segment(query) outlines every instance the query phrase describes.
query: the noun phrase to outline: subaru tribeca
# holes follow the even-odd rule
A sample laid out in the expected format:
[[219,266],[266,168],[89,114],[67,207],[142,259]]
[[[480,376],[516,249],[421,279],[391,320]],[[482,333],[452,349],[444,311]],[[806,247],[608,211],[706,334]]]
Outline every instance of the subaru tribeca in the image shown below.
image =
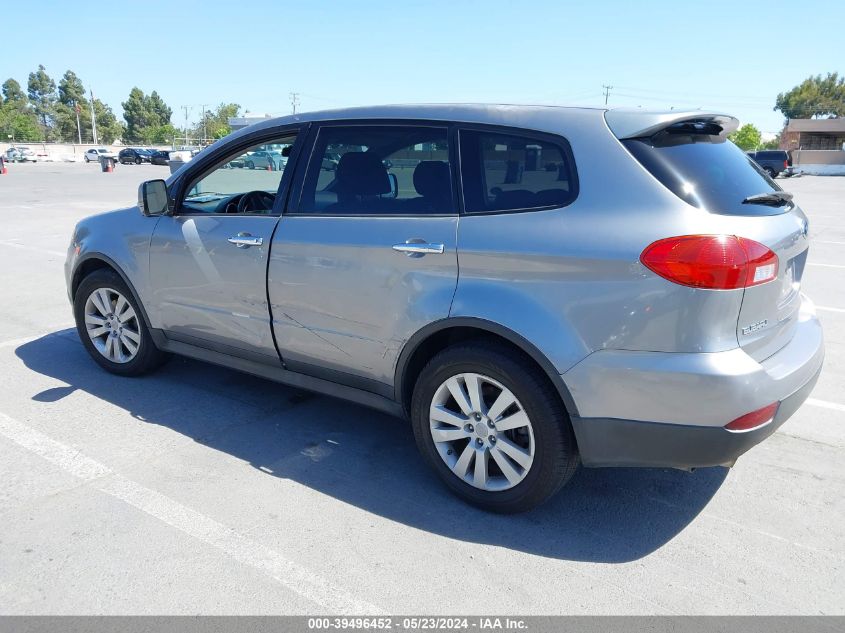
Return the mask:
[[[526,511],[550,497],[571,478],[578,465],[692,468],[730,464],[788,419],[809,395],[823,364],[823,339],[812,303],[799,292],[808,250],[808,220],[789,195],[726,137],[738,121],[721,113],[636,111],[524,106],[445,105],[376,107],[303,114],[260,122],[219,141],[169,177],[141,184],[137,206],[83,219],[75,228],[66,263],[67,285],[80,338],[94,360],[110,372],[130,377],[153,370],[170,354],[186,355],[282,383],[358,402],[409,419],[422,456],[450,489],[473,504],[498,512]],[[286,159],[282,170],[230,169],[259,147],[275,145]]]

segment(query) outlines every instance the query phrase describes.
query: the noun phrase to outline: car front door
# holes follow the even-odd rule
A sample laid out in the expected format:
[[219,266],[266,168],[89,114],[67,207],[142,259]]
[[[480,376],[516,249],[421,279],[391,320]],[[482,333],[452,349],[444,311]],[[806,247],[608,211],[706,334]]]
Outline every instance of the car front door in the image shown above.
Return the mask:
[[448,316],[458,277],[456,242],[458,220],[449,127],[443,123],[382,125],[336,123],[324,125],[311,132],[313,147],[308,164],[300,163],[290,205],[274,235],[268,272],[268,290],[277,344],[287,367],[389,395],[392,386],[395,363],[404,342],[424,325]]
[[[243,164],[239,159],[253,147],[240,146],[235,151],[221,155],[209,166],[206,161],[197,166],[199,173],[187,174],[173,214],[161,217],[155,228],[150,247],[151,307],[168,338],[270,364],[279,364],[279,358],[272,337],[266,290],[267,261],[272,236],[282,209],[288,180],[283,171],[256,171],[230,167],[230,163]],[[290,131],[274,137],[272,141],[292,149],[296,141],[296,131]]]

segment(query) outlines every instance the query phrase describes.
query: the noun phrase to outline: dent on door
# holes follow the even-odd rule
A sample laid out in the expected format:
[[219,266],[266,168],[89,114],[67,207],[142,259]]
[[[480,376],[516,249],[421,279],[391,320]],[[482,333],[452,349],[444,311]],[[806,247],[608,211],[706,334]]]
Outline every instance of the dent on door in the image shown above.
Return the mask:
[[296,363],[304,363],[356,375],[386,384],[392,384],[395,363],[405,341],[428,323],[447,317],[457,283],[456,217],[435,217],[429,218],[284,216],[274,237],[268,272],[268,290],[277,343],[285,362],[295,368]]

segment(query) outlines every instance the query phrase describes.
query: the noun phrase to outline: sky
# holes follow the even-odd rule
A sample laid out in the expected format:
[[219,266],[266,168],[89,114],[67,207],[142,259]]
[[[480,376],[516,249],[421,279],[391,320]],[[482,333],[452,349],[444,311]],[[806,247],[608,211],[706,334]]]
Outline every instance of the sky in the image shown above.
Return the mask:
[[220,2],[216,0],[81,1],[3,2],[0,82],[12,76],[25,88],[28,75],[42,63],[55,81],[69,68],[121,117],[121,104],[135,85],[147,93],[156,90],[173,110],[173,124],[183,126],[186,105],[190,122],[199,119],[203,108],[230,101],[255,114],[290,114],[292,92],[298,93],[299,110],[319,110],[346,106],[397,103],[468,102],[603,105],[603,86],[610,85],[608,106],[639,106],[652,109],[719,109],[772,134],[781,129],[784,117],[772,109],[778,92],[785,92],[810,75],[845,70],[845,2],[719,1],[556,1],[392,0]]

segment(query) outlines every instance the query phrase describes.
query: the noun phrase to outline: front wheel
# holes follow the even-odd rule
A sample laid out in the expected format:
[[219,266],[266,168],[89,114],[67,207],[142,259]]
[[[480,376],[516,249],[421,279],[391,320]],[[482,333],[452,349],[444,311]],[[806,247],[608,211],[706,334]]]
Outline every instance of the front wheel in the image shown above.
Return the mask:
[[107,270],[97,270],[83,279],[74,295],[74,313],[78,334],[87,351],[98,364],[111,373],[127,376],[137,376],[156,369],[168,356],[157,349],[144,322],[140,308],[125,282],[115,272]]
[[411,408],[411,419],[418,448],[446,485],[464,500],[489,511],[511,513],[529,510],[550,498],[573,476],[579,462],[575,439],[567,414],[558,394],[546,377],[528,358],[494,343],[458,344],[437,354],[422,371],[415,386]]

